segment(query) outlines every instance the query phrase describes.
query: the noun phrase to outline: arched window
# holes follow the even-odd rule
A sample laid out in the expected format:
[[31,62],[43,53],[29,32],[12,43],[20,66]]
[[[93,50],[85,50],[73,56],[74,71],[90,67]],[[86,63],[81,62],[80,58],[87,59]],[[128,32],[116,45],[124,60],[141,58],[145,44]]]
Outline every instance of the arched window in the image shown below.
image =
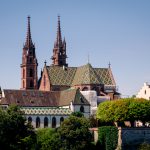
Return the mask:
[[32,58],[30,58],[30,63],[32,63]]
[[46,116],[44,119],[44,128],[48,127],[48,118]]
[[23,69],[23,78],[25,78],[25,69]]
[[145,91],[145,96],[146,94],[146,89]]
[[30,77],[33,77],[33,69],[30,69],[29,74]]
[[40,126],[40,118],[38,116],[36,119],[36,128],[39,128]]
[[88,87],[85,87],[81,90],[84,91],[88,91]]
[[44,74],[44,80],[43,83],[45,89],[46,86],[46,76]]
[[32,117],[29,117],[28,119],[28,123],[30,123],[31,125],[32,121]]
[[52,119],[52,128],[56,128],[56,118],[54,116]]
[[61,124],[64,120],[64,118],[62,116],[60,119],[60,126]]
[[84,113],[84,107],[82,105],[80,108],[80,112]]
[[31,89],[33,86],[33,82],[34,81],[30,80],[30,85]]

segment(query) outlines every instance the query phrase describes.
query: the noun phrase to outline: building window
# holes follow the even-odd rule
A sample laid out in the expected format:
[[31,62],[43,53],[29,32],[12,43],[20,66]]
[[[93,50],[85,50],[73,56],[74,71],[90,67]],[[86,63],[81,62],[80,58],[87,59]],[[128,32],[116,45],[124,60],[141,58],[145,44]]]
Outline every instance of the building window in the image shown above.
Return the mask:
[[30,69],[29,74],[30,77],[33,77],[33,69]]
[[30,80],[30,85],[31,89],[33,86],[33,82],[34,81]]
[[80,112],[84,113],[84,107],[82,105],[80,108]]
[[40,118],[38,116],[36,119],[36,128],[39,128],[40,126]]
[[43,83],[45,89],[46,86],[46,76],[44,74],[44,80]]
[[52,119],[52,128],[56,128],[56,118],[54,116]]
[[145,91],[145,96],[146,94],[146,89]]
[[64,118],[62,116],[60,119],[60,126],[61,124],[64,120]]
[[32,63],[32,58],[30,58],[30,63]]
[[32,117],[29,117],[28,119],[28,123],[30,123],[31,125],[32,121]]
[[44,119],[44,128],[47,128],[48,126],[48,118],[46,116]]

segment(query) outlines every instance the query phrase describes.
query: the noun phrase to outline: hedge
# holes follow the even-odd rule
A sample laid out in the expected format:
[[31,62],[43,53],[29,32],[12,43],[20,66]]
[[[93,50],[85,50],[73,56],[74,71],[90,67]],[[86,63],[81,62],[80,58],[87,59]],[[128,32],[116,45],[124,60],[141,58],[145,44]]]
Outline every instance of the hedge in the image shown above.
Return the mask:
[[105,150],[115,150],[117,146],[118,142],[118,129],[116,127],[112,126],[101,126],[103,127],[99,127],[98,134],[98,144],[100,148],[100,149]]

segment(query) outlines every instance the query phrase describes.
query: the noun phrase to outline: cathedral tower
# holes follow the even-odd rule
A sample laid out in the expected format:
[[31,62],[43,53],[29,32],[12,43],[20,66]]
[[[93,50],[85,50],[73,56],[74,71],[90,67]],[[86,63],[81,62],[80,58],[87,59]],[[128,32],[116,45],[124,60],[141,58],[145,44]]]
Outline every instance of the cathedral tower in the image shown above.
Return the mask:
[[21,89],[36,89],[38,88],[37,83],[38,78],[37,75],[37,67],[38,65],[35,52],[35,46],[32,41],[30,27],[30,18],[28,15],[28,21],[27,32],[26,41],[23,47],[22,59],[21,70]]
[[56,66],[68,66],[68,64],[66,62],[67,55],[66,54],[66,44],[65,37],[63,41],[62,40],[61,33],[60,20],[60,16],[58,16],[58,20],[57,33],[56,42],[55,40],[53,51],[53,55],[51,59],[53,60],[52,64]]

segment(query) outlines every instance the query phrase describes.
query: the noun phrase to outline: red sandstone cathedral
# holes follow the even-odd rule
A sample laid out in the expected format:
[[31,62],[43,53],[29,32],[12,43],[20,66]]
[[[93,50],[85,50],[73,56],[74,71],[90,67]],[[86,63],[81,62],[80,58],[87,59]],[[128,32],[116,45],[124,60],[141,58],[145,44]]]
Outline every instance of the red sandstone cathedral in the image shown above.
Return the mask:
[[42,72],[41,73],[41,77],[38,79],[37,73],[38,63],[36,55],[35,46],[32,41],[31,35],[30,22],[30,17],[28,17],[28,21],[27,34],[26,41],[23,47],[22,57],[21,72],[21,89],[24,90],[31,90],[33,89],[43,91],[61,91],[72,88],[78,89],[81,91],[88,91],[92,90],[96,91],[98,96],[106,96],[106,95],[110,96],[110,100],[116,99],[119,97],[119,93],[116,90],[116,85],[112,72],[110,64],[108,68],[93,68],[91,64],[89,63],[86,64],[79,67],[71,67],[67,64],[66,59],[67,59],[66,48],[66,42],[64,38],[62,41],[60,22],[60,18],[58,15],[58,20],[57,33],[56,40],[54,44],[52,60],[52,64],[48,66],[47,67],[46,62]]

